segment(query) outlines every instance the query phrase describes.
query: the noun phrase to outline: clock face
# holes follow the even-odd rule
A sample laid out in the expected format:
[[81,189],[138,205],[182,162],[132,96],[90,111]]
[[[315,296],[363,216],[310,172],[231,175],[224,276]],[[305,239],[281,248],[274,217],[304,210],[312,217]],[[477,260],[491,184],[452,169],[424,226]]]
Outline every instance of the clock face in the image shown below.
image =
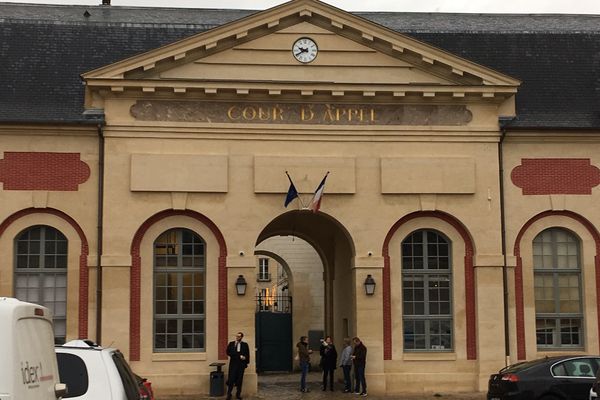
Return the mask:
[[318,49],[317,44],[311,39],[307,37],[297,39],[292,48],[292,52],[295,59],[302,63],[309,63],[313,61],[317,57]]

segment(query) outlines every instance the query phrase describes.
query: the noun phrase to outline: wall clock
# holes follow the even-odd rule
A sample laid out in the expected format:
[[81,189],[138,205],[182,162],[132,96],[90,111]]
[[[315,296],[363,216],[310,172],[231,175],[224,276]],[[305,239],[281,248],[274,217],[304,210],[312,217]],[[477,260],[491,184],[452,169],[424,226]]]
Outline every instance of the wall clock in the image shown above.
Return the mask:
[[296,60],[302,63],[309,63],[313,61],[317,56],[318,52],[318,47],[315,41],[310,38],[306,37],[302,37],[295,41],[293,45],[292,50],[293,55]]

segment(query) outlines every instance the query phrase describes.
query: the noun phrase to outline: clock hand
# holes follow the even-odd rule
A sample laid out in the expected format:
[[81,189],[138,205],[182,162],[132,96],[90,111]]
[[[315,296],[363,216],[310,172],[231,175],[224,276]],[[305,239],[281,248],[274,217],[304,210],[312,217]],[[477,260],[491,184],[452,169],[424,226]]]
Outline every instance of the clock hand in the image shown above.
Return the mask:
[[299,47],[298,50],[301,50],[297,53],[294,54],[297,56],[298,56],[303,53],[308,53],[308,48],[303,48]]

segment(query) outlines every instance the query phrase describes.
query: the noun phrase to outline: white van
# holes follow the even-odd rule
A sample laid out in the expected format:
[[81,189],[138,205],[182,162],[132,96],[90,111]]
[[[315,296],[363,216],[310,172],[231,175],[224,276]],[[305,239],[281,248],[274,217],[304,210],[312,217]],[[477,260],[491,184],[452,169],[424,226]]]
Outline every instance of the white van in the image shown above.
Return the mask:
[[0,341],[3,349],[0,361],[0,400],[54,400],[59,399],[66,394],[66,386],[60,383],[56,358],[54,350],[54,337],[51,311],[45,307],[11,298],[0,297]]

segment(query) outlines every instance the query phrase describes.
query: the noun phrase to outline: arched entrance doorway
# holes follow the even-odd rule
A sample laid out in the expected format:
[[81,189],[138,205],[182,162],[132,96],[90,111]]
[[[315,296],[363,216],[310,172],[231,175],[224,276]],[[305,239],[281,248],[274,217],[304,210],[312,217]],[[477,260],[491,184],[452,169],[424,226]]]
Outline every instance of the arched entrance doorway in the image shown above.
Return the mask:
[[[272,309],[261,309],[264,299],[264,292],[257,293],[257,371],[262,372],[273,370],[289,370],[293,367],[292,363],[294,347],[300,336],[308,336],[311,347],[318,351],[319,338],[328,335],[332,336],[335,342],[341,344],[343,338],[354,334],[356,330],[354,278],[353,271],[355,251],[353,241],[345,228],[334,218],[324,213],[304,210],[286,212],[272,220],[262,231],[256,241],[257,269],[257,279],[265,276],[265,262],[260,260],[266,257],[275,261],[284,273],[277,276],[286,281],[276,289],[277,305],[290,303],[288,317],[264,314]],[[275,358],[282,359],[279,365],[261,362]],[[280,307],[272,310],[282,315],[285,310]]]

